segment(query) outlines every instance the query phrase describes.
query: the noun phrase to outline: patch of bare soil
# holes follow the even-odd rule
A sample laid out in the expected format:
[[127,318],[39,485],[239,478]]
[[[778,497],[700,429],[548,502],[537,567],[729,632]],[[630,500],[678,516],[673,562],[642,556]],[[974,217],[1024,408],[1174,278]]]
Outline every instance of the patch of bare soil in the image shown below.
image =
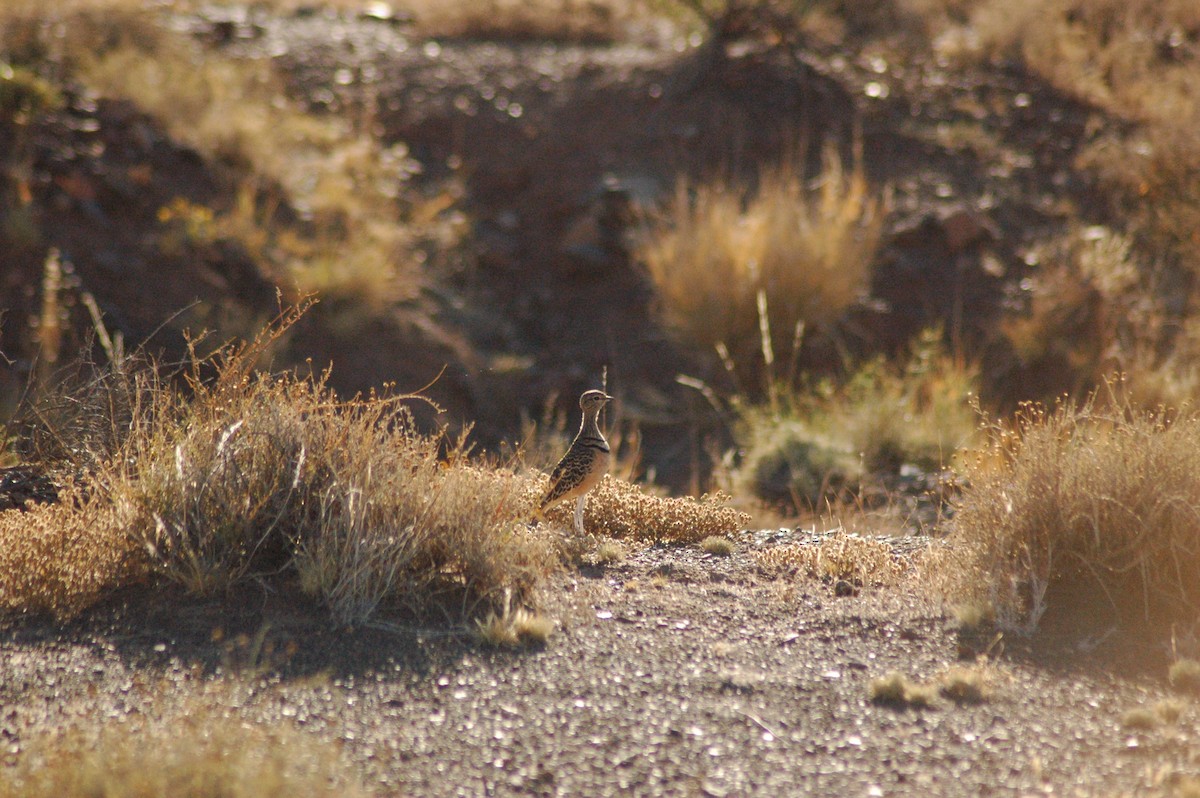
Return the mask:
[[1172,774],[1196,772],[1197,717],[1191,705],[1173,727],[1131,732],[1120,725],[1124,712],[1169,697],[1161,652],[1149,651],[1136,669],[1112,665],[1112,640],[1096,645],[992,645],[985,700],[960,703],[942,695],[926,710],[875,704],[868,697],[870,681],[896,669],[916,681],[935,681],[967,651],[953,622],[911,585],[862,589],[837,597],[833,585],[805,578],[769,578],[754,567],[751,551],[795,536],[745,533],[729,558],[683,548],[654,547],[631,554],[616,565],[567,571],[546,591],[544,609],[559,625],[545,647],[517,650],[487,648],[464,630],[392,617],[364,629],[331,630],[318,611],[281,586],[206,604],[131,594],[66,629],[29,621],[10,625],[0,644],[0,732],[6,762],[17,760],[42,733],[73,723],[116,724],[136,713],[156,717],[183,695],[211,696],[252,723],[287,724],[342,747],[365,782],[388,794],[429,795],[1123,795],[1165,789]]

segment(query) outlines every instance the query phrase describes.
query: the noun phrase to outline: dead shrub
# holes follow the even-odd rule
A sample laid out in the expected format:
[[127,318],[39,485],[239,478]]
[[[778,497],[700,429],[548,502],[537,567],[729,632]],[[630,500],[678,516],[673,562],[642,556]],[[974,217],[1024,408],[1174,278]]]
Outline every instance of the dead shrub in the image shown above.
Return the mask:
[[1193,617],[1200,602],[1200,585],[1194,577],[1200,567],[1200,551],[1194,543],[1200,512],[1200,419],[1188,415],[1171,420],[1127,406],[1101,412],[1093,399],[1081,404],[1065,400],[1052,411],[1028,405],[1011,422],[992,425],[987,444],[961,461],[966,478],[947,546],[929,554],[928,568],[931,578],[951,599],[993,607],[999,625],[1031,632],[1036,629],[1053,593],[1066,599],[1082,590],[1098,591],[1125,623],[1164,624]]
[[128,514],[102,499],[72,489],[61,495],[59,504],[35,505],[26,511],[12,510],[0,513],[0,611],[37,614],[48,613],[61,620],[72,617],[93,604],[114,589],[143,580],[147,575],[148,563],[144,553],[127,534]]
[[[688,497],[661,497],[648,494],[639,486],[607,475],[587,496],[583,524],[590,533],[618,539],[649,543],[699,543],[708,537],[728,535],[746,527],[751,520],[748,515],[728,506],[730,497],[718,491],[696,499]],[[549,520],[563,527],[570,527],[574,507],[561,504],[550,509],[546,514]]]

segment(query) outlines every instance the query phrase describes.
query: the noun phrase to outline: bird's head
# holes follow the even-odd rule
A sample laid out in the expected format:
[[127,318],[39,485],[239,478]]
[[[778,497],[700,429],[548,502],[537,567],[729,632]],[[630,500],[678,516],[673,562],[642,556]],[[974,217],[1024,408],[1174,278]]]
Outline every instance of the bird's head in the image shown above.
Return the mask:
[[586,412],[590,410],[598,410],[614,398],[599,390],[588,390],[581,395],[579,402],[581,409]]

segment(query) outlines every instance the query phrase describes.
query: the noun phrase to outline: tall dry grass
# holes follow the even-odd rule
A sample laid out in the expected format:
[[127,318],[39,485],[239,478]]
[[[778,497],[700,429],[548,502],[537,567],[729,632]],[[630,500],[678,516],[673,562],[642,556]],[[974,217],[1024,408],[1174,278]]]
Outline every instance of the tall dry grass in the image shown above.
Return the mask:
[[253,577],[288,571],[321,600],[340,624],[363,621],[384,601],[428,610],[437,595],[452,594],[486,607],[504,600],[529,601],[536,583],[559,562],[550,538],[519,523],[533,508],[527,485],[511,475],[470,465],[461,444],[416,429],[406,404],[415,398],[372,396],[342,402],[325,386],[325,375],[271,374],[256,370],[263,356],[299,315],[290,311],[252,342],[227,344],[207,359],[195,356],[179,384],[129,360],[78,391],[47,399],[21,428],[29,449],[47,466],[86,485],[85,500],[36,511],[40,534],[19,537],[24,516],[7,513],[1,527],[13,546],[4,555],[5,605],[11,609],[71,614],[136,575],[174,582],[196,595],[218,593]]
[[881,238],[886,203],[872,191],[859,163],[847,167],[833,149],[827,150],[822,174],[810,182],[788,165],[763,171],[754,190],[724,181],[697,185],[681,182],[662,216],[652,220],[636,255],[645,264],[656,289],[664,321],[688,342],[709,351],[722,346],[734,364],[757,364],[762,343],[760,306],[766,303],[772,351],[785,354],[794,349],[803,331],[829,325],[867,290],[873,260]]
[[934,583],[959,602],[990,608],[1003,626],[1033,632],[1046,611],[1085,599],[1104,604],[1124,623],[1168,629],[1171,622],[1193,623],[1200,604],[1200,550],[1196,531],[1200,526],[1200,419],[1191,414],[1169,418],[1125,405],[1103,410],[1094,398],[1085,402],[1064,401],[1052,411],[1028,406],[1011,421],[992,424],[986,444],[961,460],[966,479],[948,542],[927,564]]

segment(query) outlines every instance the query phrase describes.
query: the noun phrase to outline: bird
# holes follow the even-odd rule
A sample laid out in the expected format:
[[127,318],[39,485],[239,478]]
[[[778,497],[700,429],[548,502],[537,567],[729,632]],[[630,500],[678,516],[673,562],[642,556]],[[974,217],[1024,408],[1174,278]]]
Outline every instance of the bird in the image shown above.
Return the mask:
[[569,448],[552,471],[549,487],[540,504],[539,514],[560,502],[576,499],[574,525],[577,533],[584,534],[583,513],[586,495],[601,479],[608,470],[611,459],[609,444],[599,429],[598,418],[600,411],[613,397],[600,390],[587,390],[580,397],[579,404],[582,411],[582,419],[579,431]]

